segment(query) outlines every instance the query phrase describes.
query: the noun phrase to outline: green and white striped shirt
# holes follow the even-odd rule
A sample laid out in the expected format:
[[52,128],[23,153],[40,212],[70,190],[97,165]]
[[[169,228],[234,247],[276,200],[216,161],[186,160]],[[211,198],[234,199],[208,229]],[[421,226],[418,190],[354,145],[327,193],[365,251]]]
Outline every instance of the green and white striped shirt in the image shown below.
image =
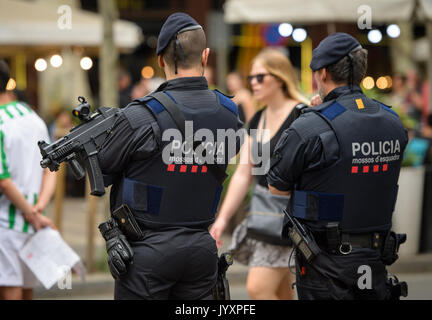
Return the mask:
[[[1,159],[0,170],[0,179],[10,178],[18,189],[26,198],[31,205],[35,204],[41,188],[43,170],[40,165],[41,155],[37,143],[40,140],[50,141],[47,128],[43,120],[28,106],[21,102],[14,101],[8,104],[0,106],[0,155]],[[21,212],[0,192],[0,227],[7,228],[26,233],[34,233],[34,228],[25,221]]]

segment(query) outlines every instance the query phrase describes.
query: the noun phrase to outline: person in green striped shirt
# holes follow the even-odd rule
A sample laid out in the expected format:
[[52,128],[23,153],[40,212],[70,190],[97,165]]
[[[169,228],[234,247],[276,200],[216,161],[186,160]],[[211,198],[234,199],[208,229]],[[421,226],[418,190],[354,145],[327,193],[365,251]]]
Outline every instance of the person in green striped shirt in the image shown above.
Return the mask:
[[42,213],[49,202],[55,189],[55,174],[41,168],[39,163],[41,156],[37,144],[38,140],[49,140],[47,127],[41,118],[26,104],[16,101],[6,89],[9,78],[9,70],[7,64],[0,59],[0,299],[31,299],[33,294],[32,290],[37,283],[36,278],[20,259],[18,253],[20,249],[28,238],[37,230],[48,226],[54,228],[52,221],[46,217]]

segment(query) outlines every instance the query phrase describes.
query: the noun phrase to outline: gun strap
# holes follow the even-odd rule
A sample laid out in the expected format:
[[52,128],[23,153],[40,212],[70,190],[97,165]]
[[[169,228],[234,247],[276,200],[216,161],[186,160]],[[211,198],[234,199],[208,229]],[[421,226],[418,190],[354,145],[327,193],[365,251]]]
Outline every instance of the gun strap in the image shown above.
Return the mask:
[[184,138],[186,138],[185,135],[185,123],[186,119],[185,119],[184,115],[173,100],[166,94],[163,92],[156,92],[151,94],[152,97],[160,102],[166,110],[168,112],[178,128],[179,128]]
[[[165,109],[169,114],[181,132],[184,138],[187,139],[185,132],[185,123],[186,119],[183,113],[176,104],[166,93],[162,92],[156,92],[149,95],[160,102]],[[222,184],[225,179],[226,179],[227,175],[225,172],[225,170],[218,166],[216,159],[214,159],[215,163],[213,164],[206,164],[209,170],[218,181]],[[194,149],[201,143],[200,142],[192,144]]]

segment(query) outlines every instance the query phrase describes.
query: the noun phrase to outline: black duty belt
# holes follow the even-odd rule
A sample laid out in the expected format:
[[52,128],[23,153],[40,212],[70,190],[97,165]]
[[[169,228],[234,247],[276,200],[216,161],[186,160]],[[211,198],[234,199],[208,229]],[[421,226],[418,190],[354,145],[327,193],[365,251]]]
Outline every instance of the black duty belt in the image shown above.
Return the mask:
[[341,233],[337,234],[337,237],[334,233],[328,232],[322,232],[314,233],[314,236],[319,245],[327,251],[332,254],[350,254],[353,248],[366,248],[380,250],[382,249],[385,238],[385,234],[381,233],[352,234],[346,233]]

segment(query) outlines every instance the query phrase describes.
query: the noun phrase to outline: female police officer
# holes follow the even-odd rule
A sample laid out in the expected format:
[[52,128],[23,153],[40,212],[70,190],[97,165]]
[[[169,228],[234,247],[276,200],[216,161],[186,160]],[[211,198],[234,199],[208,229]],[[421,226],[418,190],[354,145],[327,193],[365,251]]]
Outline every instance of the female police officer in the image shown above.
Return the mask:
[[[215,242],[206,229],[213,221],[222,186],[227,161],[219,165],[195,160],[188,162],[183,152],[179,158],[166,157],[164,150],[178,151],[175,146],[183,146],[182,141],[164,141],[164,132],[180,131],[180,139],[188,139],[201,129],[208,130],[215,138],[217,129],[238,129],[243,125],[238,120],[237,107],[230,99],[220,93],[209,90],[203,74],[209,54],[203,29],[194,19],[183,13],[176,13],[168,17],[161,30],[158,40],[157,52],[159,65],[163,68],[167,79],[153,94],[136,100],[124,109],[98,155],[102,172],[114,181],[111,193],[111,211],[113,215],[127,205],[136,221],[139,236],[123,235],[113,220],[100,226],[101,231],[107,242],[108,260],[111,272],[116,279],[115,299],[209,299],[217,278],[217,250]],[[189,133],[185,121],[194,126]]]
[[[300,234],[307,237],[309,249],[304,247],[305,243],[298,247],[296,257],[298,298],[303,299],[388,299],[403,294],[402,286],[394,281],[389,286],[385,264],[391,264],[397,257],[398,237],[390,232],[392,215],[397,193],[397,183],[404,149],[407,143],[407,134],[397,114],[388,107],[365,96],[359,85],[366,72],[367,52],[354,38],[344,33],[335,33],[324,39],[313,52],[313,57],[310,65],[323,103],[313,108],[308,108],[284,133],[276,146],[267,180],[272,192],[282,194],[292,194],[287,210],[289,215],[299,221],[306,231]],[[287,223],[283,232],[293,231],[293,223]],[[318,246],[314,248],[314,240]]]

